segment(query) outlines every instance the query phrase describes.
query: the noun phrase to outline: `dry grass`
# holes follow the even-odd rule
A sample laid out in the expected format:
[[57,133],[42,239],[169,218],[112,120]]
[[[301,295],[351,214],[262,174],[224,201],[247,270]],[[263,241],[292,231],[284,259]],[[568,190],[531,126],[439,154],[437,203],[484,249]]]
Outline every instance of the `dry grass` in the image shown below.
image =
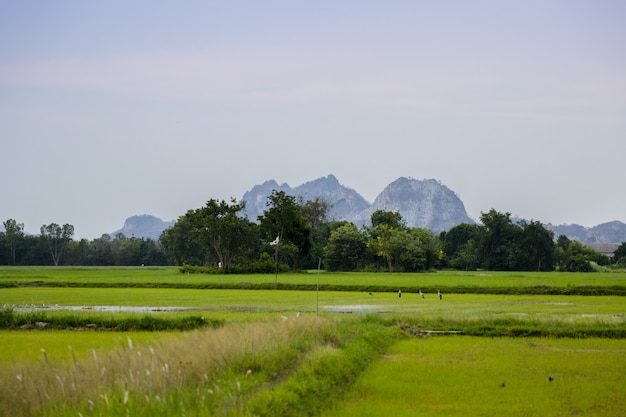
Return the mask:
[[[136,346],[130,336],[123,346],[105,355],[94,352],[88,359],[77,360],[70,346],[68,354],[72,356],[70,361],[52,362],[43,348],[41,360],[33,364],[8,366],[0,370],[0,415],[24,416],[35,415],[77,415],[81,413],[91,414],[96,410],[129,410],[140,409],[139,404],[164,403],[175,397],[195,392],[198,401],[205,402],[205,407],[238,407],[237,392],[241,392],[244,379],[250,385],[280,377],[281,371],[292,364],[302,351],[325,334],[323,330],[333,322],[327,318],[301,317],[288,320],[276,320],[252,324],[238,323],[219,328],[195,331],[183,334],[174,339],[165,339],[153,345]],[[160,409],[167,412],[167,405]]]

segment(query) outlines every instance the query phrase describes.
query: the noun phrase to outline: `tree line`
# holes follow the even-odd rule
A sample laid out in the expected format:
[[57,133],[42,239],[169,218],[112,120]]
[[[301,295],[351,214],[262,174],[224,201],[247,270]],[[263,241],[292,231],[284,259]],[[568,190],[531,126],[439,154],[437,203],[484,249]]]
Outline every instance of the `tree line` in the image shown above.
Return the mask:
[[0,264],[9,265],[35,265],[46,266],[50,265],[81,266],[112,266],[145,265],[167,265],[171,264],[160,242],[148,239],[128,238],[121,233],[112,238],[109,234],[104,234],[99,238],[90,241],[86,239],[73,240],[74,228],[71,224],[60,225],[55,223],[41,226],[39,235],[28,235],[24,233],[24,224],[16,222],[13,218],[3,222],[6,231],[0,233]]
[[408,227],[399,212],[379,210],[372,213],[369,226],[359,227],[350,222],[329,220],[330,203],[318,198],[306,201],[275,190],[269,197],[263,214],[253,221],[243,216],[245,202],[210,199],[203,207],[189,210],[177,219],[174,225],[163,232],[159,239],[127,238],[121,233],[113,237],[106,234],[97,239],[73,241],[73,225],[42,225],[39,236],[26,236],[23,231],[23,225],[11,219],[4,222],[5,232],[0,233],[0,263],[17,265],[180,265],[187,271],[200,271],[222,273],[255,272],[272,272],[323,268],[330,271],[375,271],[412,272],[438,269],[524,271],[591,271],[603,266],[626,267],[626,243],[622,243],[611,258],[564,236],[557,238],[538,221],[513,221],[510,214],[492,210],[481,214],[480,224],[460,224],[437,235],[424,228]]

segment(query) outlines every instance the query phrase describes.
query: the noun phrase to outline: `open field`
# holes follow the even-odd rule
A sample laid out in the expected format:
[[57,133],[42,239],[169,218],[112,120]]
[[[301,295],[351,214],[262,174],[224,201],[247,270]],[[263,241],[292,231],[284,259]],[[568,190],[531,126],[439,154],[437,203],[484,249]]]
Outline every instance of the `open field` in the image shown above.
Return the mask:
[[580,273],[502,272],[476,271],[471,272],[451,271],[441,271],[429,273],[390,274],[386,273],[332,273],[312,271],[305,273],[271,274],[216,275],[196,274],[181,274],[175,267],[130,267],[108,268],[61,267],[57,268],[41,267],[0,267],[0,287],[25,285],[102,287],[111,286],[155,286],[185,288],[262,288],[273,289],[277,283],[283,289],[316,289],[318,284],[322,290],[374,290],[391,292],[401,288],[406,292],[417,292],[420,288],[435,293],[438,288],[446,292],[497,292],[518,290],[536,294],[542,288],[553,288],[562,292],[578,288],[614,288],[620,294],[626,295],[626,272]]
[[626,386],[623,379],[626,374],[626,345],[623,341],[596,339],[538,339],[484,338],[449,336],[407,340],[392,346],[382,358],[363,372],[344,400],[336,409],[322,414],[326,417],[411,416],[419,415],[438,416],[550,416],[573,415],[596,416],[622,416],[626,407]]
[[[318,279],[318,272],[278,275],[278,282],[295,286],[288,290],[274,289],[275,275],[216,276],[179,274],[174,268],[1,268],[0,273],[0,308],[6,304],[15,314],[43,321],[77,316],[82,320],[123,320],[142,317],[179,318],[194,315],[220,325],[189,331],[145,332],[120,332],[85,330],[0,330],[0,415],[133,415],[266,416],[343,415],[376,416],[387,415],[621,415],[626,394],[622,381],[626,365],[626,297],[615,295],[553,295],[445,292],[440,301],[434,288],[457,288],[467,285],[495,288],[624,288],[626,273],[595,274],[452,272],[421,274],[319,274],[320,283],[327,286],[326,291],[313,291]],[[424,299],[410,289],[431,288]]]
[[528,295],[518,296],[490,294],[443,294],[443,300],[439,300],[436,294],[425,294],[424,300],[416,294],[404,294],[400,299],[396,293],[328,291],[318,293],[312,291],[254,290],[214,290],[139,288],[105,288],[21,287],[0,289],[0,302],[29,311],[34,310],[51,314],[56,314],[135,313],[151,313],[157,315],[199,313],[233,319],[239,314],[276,314],[294,315],[298,312],[309,314],[319,312],[323,313],[360,314],[375,313],[387,315],[398,314],[407,314],[426,318],[447,317],[479,318],[483,319],[507,317],[570,322],[579,321],[599,321],[613,323],[626,323],[626,306],[624,297],[614,296],[574,296]]

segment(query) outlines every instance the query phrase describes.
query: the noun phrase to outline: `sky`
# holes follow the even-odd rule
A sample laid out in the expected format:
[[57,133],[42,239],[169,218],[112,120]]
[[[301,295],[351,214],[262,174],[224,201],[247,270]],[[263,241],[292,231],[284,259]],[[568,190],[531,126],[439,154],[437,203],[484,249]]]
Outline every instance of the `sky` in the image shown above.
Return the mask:
[[400,177],[438,180],[459,195],[472,219],[493,208],[519,217],[555,224],[580,224],[588,227],[615,220],[626,222],[626,24],[626,2],[619,0],[581,0],[313,1],[39,1],[0,1],[0,220],[15,219],[34,235],[44,223],[73,224],[76,238],[94,239],[121,228],[127,216],[151,214],[169,222],[212,199],[240,199],[247,190],[270,179],[294,186],[331,174],[371,202],[390,183]]

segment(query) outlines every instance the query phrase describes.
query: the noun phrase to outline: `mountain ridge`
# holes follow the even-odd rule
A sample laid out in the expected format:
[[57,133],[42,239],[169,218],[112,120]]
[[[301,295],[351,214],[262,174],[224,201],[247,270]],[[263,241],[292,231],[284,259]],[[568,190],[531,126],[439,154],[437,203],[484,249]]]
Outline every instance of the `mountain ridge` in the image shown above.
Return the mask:
[[[408,227],[428,227],[436,234],[461,223],[477,223],[466,213],[463,203],[456,193],[435,179],[416,180],[410,177],[400,177],[385,187],[371,204],[356,191],[340,183],[333,174],[292,187],[285,183],[279,184],[274,178],[253,186],[250,190],[246,191],[240,201],[246,201],[244,213],[250,220],[256,221],[266,208],[267,197],[275,190],[284,192],[306,201],[318,197],[330,202],[332,206],[328,217],[332,220],[348,220],[360,226],[369,224],[371,215],[376,210],[399,211]],[[626,223],[615,220],[591,227],[587,227],[576,224],[543,224],[548,229],[554,231],[556,237],[563,235],[583,243],[620,243],[626,241]],[[174,224],[149,215],[128,217],[123,228],[111,234],[122,233],[128,237],[132,236],[158,239],[162,231]],[[140,224],[143,218],[146,225],[151,224],[152,229],[145,232]],[[149,222],[144,216],[152,217]]]

